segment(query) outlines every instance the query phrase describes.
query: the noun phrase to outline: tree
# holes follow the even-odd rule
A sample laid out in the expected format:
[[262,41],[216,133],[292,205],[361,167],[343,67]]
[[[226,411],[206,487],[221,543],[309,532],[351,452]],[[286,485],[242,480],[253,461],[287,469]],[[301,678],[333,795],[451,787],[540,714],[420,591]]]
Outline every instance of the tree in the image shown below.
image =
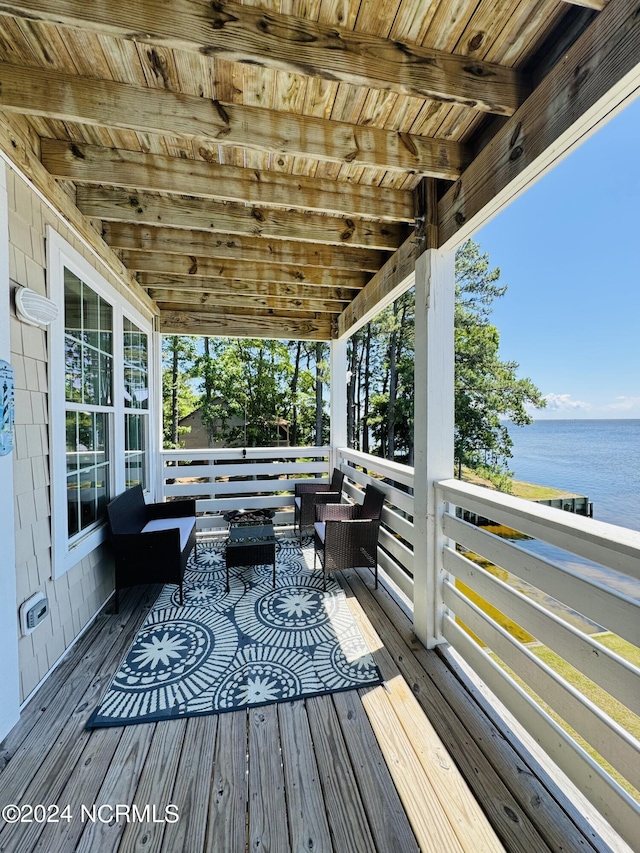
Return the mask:
[[504,296],[507,286],[498,286],[500,268],[490,269],[488,254],[480,254],[480,246],[470,239],[456,252],[455,359],[455,419],[454,452],[459,478],[464,464],[474,469],[485,467],[490,475],[500,476],[506,473],[506,460],[511,457],[512,441],[503,420],[508,419],[518,426],[532,422],[527,406],[542,408],[546,404],[540,392],[530,379],[517,377],[518,363],[511,361],[502,361],[499,357],[499,331],[489,321],[494,299]]
[[[459,475],[464,464],[474,468],[483,467],[493,478],[506,474],[506,461],[511,455],[512,442],[503,420],[509,419],[518,426],[531,422],[527,406],[542,407],[545,402],[531,380],[517,377],[518,364],[499,359],[499,331],[489,322],[494,300],[503,296],[508,288],[499,284],[500,270],[490,268],[488,254],[481,254],[477,243],[469,241],[456,252],[455,363],[455,457]],[[353,377],[350,386],[349,412],[357,411],[356,398],[363,386],[362,437],[358,433],[355,416],[351,416],[349,433],[351,446],[366,447],[365,431],[370,429],[376,442],[375,451],[389,459],[399,459],[413,465],[414,365],[414,339],[415,294],[412,288],[378,315],[376,319],[351,339],[350,370],[357,372],[364,362],[363,375]],[[357,348],[363,340],[366,348],[364,359],[358,357]]]
[[163,338],[162,348],[163,358],[163,447],[168,448],[178,448],[181,430],[178,423],[180,419],[191,412],[196,406],[196,395],[189,382],[193,374],[193,365],[196,352],[196,344],[194,338],[186,336],[168,336]]

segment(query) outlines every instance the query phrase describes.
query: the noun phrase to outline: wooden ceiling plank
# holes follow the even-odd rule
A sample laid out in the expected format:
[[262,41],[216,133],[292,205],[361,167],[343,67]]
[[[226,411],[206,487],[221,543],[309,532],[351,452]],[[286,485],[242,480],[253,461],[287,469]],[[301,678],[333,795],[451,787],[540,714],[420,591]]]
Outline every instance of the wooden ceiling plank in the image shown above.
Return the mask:
[[169,197],[143,192],[134,193],[121,188],[113,188],[77,186],[77,205],[85,215],[102,220],[171,227],[280,240],[297,240],[328,245],[347,246],[394,251],[407,236],[405,226],[392,223],[375,223],[367,220],[332,217],[296,211],[287,211],[265,207],[253,208],[233,203],[224,203],[195,197],[175,196]]
[[442,51],[394,41],[380,36],[340,29],[313,21],[276,14],[236,3],[197,3],[186,0],[172,0],[172,4],[154,4],[152,16],[150,7],[113,0],[90,4],[82,0],[18,0],[10,3],[0,3],[0,10],[8,14],[107,33],[123,38],[151,42],[164,47],[189,50],[233,62],[255,63],[272,69],[406,95],[461,104],[475,110],[511,115],[523,99],[523,85],[513,70],[492,63],[476,62]]
[[296,319],[283,314],[268,314],[262,317],[258,316],[237,317],[221,314],[181,311],[162,311],[159,319],[160,331],[166,334],[176,334],[239,337],[255,337],[271,339],[315,340],[326,341],[333,337],[332,323],[325,314],[313,319]]
[[636,96],[640,88],[640,20],[634,0],[611,0],[512,118],[505,123],[467,169],[460,180],[441,198],[438,207],[441,247],[452,248],[474,232],[591,133],[626,101]]
[[284,264],[271,264],[239,261],[219,260],[195,256],[144,252],[125,250],[121,255],[128,270],[139,272],[162,273],[203,277],[255,281],[326,285],[332,287],[362,288],[371,275],[356,271],[328,270],[323,268]]
[[348,270],[375,272],[381,267],[387,255],[377,251],[346,246],[324,246],[320,244],[271,240],[258,237],[231,235],[213,235],[208,232],[166,227],[140,225],[117,222],[104,223],[102,234],[107,243],[114,248],[146,252],[188,255],[225,260],[318,267],[323,269]]
[[315,159],[415,172],[452,180],[459,176],[464,160],[464,150],[460,143],[395,133],[371,127],[358,126],[311,117],[283,113],[258,107],[230,105],[169,91],[141,88],[115,82],[78,77],[74,74],[26,68],[0,62],[0,108],[22,114],[34,114],[93,125],[189,137],[207,137],[223,145],[241,146],[271,152],[311,157]]
[[414,272],[417,253],[416,241],[413,234],[372,278],[338,318],[338,337],[343,338],[352,334],[372,319],[388,304],[409,288],[408,279]]
[[592,9],[598,11],[602,11],[605,7],[608,1],[609,0],[564,0],[562,1],[572,5],[576,5]]
[[[149,292],[150,297],[155,300],[161,310],[165,310],[168,305],[181,306],[189,306],[188,311],[197,308],[219,310],[238,306],[238,296],[228,292],[225,296],[201,291],[170,290],[151,288]],[[242,304],[244,309],[270,309],[288,312],[303,311],[301,312],[339,314],[344,310],[346,303],[332,300],[314,299],[294,299],[265,296],[251,296],[242,294]]]
[[297,300],[321,299],[342,302],[349,302],[359,293],[358,289],[352,288],[331,287],[324,285],[306,285],[275,282],[260,282],[214,278],[210,279],[191,276],[170,275],[147,273],[138,273],[139,284],[148,290],[157,289],[199,293],[204,292],[214,295],[225,296],[232,295],[237,306],[238,300],[247,297],[268,297]]
[[133,151],[71,144],[64,141],[42,138],[42,162],[52,175],[82,183],[102,184],[129,187],[140,191],[144,190],[184,195],[185,191],[194,196],[225,201],[244,202],[253,205],[274,205],[340,215],[377,218],[388,221],[413,222],[413,201],[410,192],[310,178],[225,166],[218,164]]
[[29,140],[25,139],[13,126],[12,117],[7,117],[0,113],[0,149],[10,162],[14,162],[23,174],[29,179],[50,205],[60,213],[85,243],[88,248],[117,279],[119,288],[131,294],[141,305],[145,311],[155,314],[157,309],[146,293],[134,279],[118,257],[108,246],[80,212],[58,183],[48,173],[34,154]]

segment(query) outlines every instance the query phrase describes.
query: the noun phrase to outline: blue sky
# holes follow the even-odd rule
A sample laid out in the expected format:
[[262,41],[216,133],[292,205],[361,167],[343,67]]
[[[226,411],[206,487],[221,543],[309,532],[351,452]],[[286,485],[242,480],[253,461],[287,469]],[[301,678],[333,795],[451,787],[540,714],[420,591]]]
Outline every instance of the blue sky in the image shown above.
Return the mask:
[[500,357],[520,363],[519,375],[530,377],[548,399],[547,408],[534,413],[535,418],[640,418],[640,98],[615,117],[473,237],[488,254],[492,267],[501,267],[501,284],[508,284],[507,294],[495,303],[493,321],[501,335]]

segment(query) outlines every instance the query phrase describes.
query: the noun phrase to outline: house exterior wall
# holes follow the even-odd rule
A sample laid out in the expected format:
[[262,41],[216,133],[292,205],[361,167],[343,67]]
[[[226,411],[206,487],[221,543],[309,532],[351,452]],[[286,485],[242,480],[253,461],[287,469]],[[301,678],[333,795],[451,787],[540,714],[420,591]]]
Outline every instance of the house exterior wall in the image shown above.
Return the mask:
[[[57,579],[53,580],[52,557],[50,410],[47,330],[18,321],[12,304],[10,322],[10,348],[15,377],[15,449],[13,453],[14,477],[17,608],[35,592],[42,591],[49,601],[50,615],[28,636],[19,636],[18,645],[21,702],[25,700],[108,599],[114,588],[112,560],[105,545],[100,545]],[[22,284],[45,296],[49,296],[46,263],[45,235],[48,224],[94,267],[98,264],[95,256],[16,171],[6,166],[9,224],[9,267],[12,288]],[[100,274],[126,299],[125,287],[105,266],[100,265]]]

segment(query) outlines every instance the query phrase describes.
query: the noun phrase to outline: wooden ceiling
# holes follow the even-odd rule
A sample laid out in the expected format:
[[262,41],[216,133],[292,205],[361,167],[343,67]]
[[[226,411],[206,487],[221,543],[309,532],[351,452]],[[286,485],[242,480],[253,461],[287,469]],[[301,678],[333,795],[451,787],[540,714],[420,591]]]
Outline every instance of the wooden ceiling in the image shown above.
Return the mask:
[[[8,125],[31,141],[41,162],[119,256],[160,309],[160,328],[166,332],[330,339],[366,310],[381,287],[389,289],[410,269],[419,246],[444,244],[498,186],[486,188],[486,176],[492,169],[492,147],[508,133],[509,161],[522,156],[522,121],[510,127],[574,44],[612,11],[600,0],[572,4],[555,0],[263,0],[241,4],[200,0],[99,0],[0,0],[0,108]],[[610,7],[632,6],[624,0],[612,0]],[[465,184],[460,177],[482,175]]]

